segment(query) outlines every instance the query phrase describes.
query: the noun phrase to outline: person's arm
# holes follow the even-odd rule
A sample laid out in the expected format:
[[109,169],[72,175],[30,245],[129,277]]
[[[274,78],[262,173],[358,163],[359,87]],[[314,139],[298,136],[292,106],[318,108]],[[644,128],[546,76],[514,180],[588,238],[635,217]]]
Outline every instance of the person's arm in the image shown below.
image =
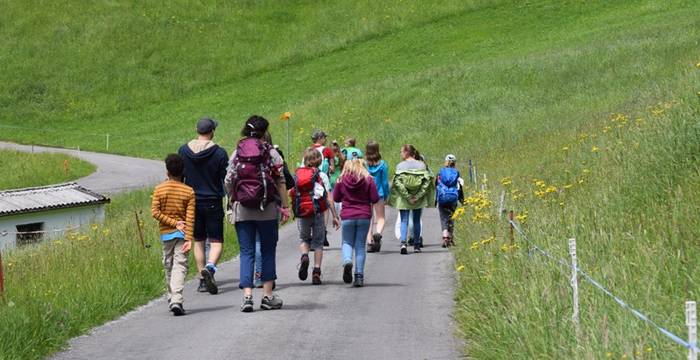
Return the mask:
[[378,184],[378,186],[382,186],[384,190],[385,198],[388,198],[390,193],[390,188],[388,178],[389,178],[389,174],[388,165],[387,166],[385,162],[383,168],[382,166],[381,174],[382,184]]
[[426,194],[431,185],[431,179],[426,177],[425,176],[422,182],[421,187],[417,193],[416,192],[415,199],[418,199],[416,200],[423,198]]
[[161,208],[161,194],[156,190],[152,197],[152,202],[151,206],[152,214],[153,218],[156,219],[159,223],[175,228],[177,225],[178,221],[162,213]]
[[399,195],[405,199],[409,199],[411,196],[404,183],[403,184],[402,175],[397,173],[394,177],[392,184],[397,190]]
[[188,200],[186,209],[185,224],[185,243],[182,248],[182,251],[186,253],[191,249],[193,238],[194,221],[195,211],[195,195],[193,191],[191,191]]
[[234,156],[236,155],[232,155],[231,159],[229,160],[227,168],[226,175],[224,179],[224,185],[229,198],[232,198],[233,190],[234,192],[233,185],[236,175],[236,170],[233,164]]
[[368,177],[370,183],[369,188],[370,202],[373,204],[377,203],[380,200],[377,187],[372,177]]
[[342,202],[342,197],[341,188],[343,187],[343,183],[339,180],[336,184],[336,185],[333,191],[333,201],[338,203]]

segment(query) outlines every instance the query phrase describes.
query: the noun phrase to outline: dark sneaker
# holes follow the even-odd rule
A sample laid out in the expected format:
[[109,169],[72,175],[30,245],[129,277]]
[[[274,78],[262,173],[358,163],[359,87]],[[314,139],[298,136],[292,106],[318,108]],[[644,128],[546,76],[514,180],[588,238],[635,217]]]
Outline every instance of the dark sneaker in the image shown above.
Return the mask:
[[352,274],[352,263],[348,263],[343,266],[343,281],[348,284],[352,283],[353,279]]
[[264,296],[262,300],[260,308],[264,310],[274,310],[282,308],[283,304],[283,302],[279,296],[275,295],[271,295],[273,296]]
[[185,311],[181,303],[174,303],[170,305],[170,310],[174,315],[175,316],[181,316],[185,315]]
[[418,244],[420,248],[423,248],[424,247],[422,235],[419,239],[419,243]]
[[301,257],[300,267],[299,269],[298,276],[300,280],[305,281],[308,277],[308,271],[309,263],[310,263],[308,254],[303,254]]
[[328,247],[330,246],[329,242],[327,238],[327,230],[324,235],[324,247]]
[[442,247],[443,248],[448,248],[450,245],[449,237],[443,237],[442,240],[443,240]]
[[420,247],[415,247],[414,249],[414,253],[421,253],[422,251]]
[[408,240],[408,244],[409,246],[413,246],[414,245],[414,241],[412,237],[409,237]]
[[244,300],[241,306],[241,312],[253,312],[254,310],[254,305],[252,296],[246,296],[248,297],[244,297]]
[[401,247],[400,252],[402,255],[406,255],[408,253],[407,250],[407,246],[406,244],[402,244]]
[[210,294],[214,295],[218,293],[218,287],[215,281],[213,272],[212,272],[206,267],[202,270],[201,275],[203,278],[206,288],[206,289]]
[[312,278],[312,284],[315,285],[320,285],[322,284],[321,277],[321,269],[319,268],[315,268],[313,269]]
[[382,235],[378,233],[374,233],[372,237],[373,237],[373,241],[374,249],[375,252],[380,252],[381,248],[382,240]]
[[353,287],[363,287],[364,283],[364,279],[363,274],[355,274],[354,280]]
[[197,292],[206,292],[208,291],[205,283],[204,279],[200,279],[199,285],[197,289]]
[[366,252],[369,253],[374,253],[375,251],[374,243],[370,242],[369,241],[366,245]]

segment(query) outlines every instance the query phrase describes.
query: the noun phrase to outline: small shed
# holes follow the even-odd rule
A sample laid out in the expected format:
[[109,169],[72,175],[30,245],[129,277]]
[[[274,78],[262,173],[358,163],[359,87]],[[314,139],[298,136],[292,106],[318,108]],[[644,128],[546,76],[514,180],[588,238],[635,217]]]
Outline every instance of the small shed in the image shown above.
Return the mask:
[[39,242],[44,240],[63,236],[66,231],[76,229],[84,225],[103,222],[105,215],[105,204],[109,203],[110,199],[80,186],[76,182],[56,185],[0,191],[0,249],[6,249]]

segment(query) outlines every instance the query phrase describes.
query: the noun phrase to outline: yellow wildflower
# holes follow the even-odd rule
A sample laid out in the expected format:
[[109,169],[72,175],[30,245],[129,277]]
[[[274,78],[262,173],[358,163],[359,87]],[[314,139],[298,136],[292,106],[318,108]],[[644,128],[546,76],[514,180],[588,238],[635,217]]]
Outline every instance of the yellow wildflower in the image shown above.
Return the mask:
[[505,177],[500,180],[502,181],[500,181],[503,186],[508,186],[512,184],[512,178],[510,177]]
[[292,115],[292,112],[286,111],[288,112],[285,112],[281,115],[280,120],[286,121],[290,119]]
[[525,212],[519,214],[515,216],[516,220],[520,223],[524,223],[527,221],[528,215],[527,211],[523,211]]
[[557,192],[558,189],[554,186],[550,186],[552,185],[548,186],[545,190],[546,193],[553,193]]
[[96,224],[92,224],[91,228],[94,232],[95,231],[98,229],[98,225]]
[[492,236],[486,239],[481,240],[481,245],[485,245],[491,243],[495,238],[495,236]]
[[647,352],[651,352],[654,350],[650,347],[648,347],[644,350]]
[[535,183],[535,185],[541,188],[544,188],[546,186],[545,182],[541,180],[537,180]]
[[473,242],[470,247],[471,250],[475,250],[479,248],[479,243],[477,242]]
[[540,198],[543,198],[545,196],[545,192],[540,190],[536,191],[535,190],[535,195]]
[[465,268],[465,266],[463,265],[459,265],[456,269],[457,272],[462,272]]
[[565,184],[563,188],[567,190],[572,188],[574,185],[572,184]]
[[464,207],[460,207],[456,209],[452,216],[452,220],[456,220],[457,219],[463,215],[464,215],[465,211]]
[[583,184],[584,183],[584,179],[580,179],[579,181],[578,179],[578,184]]
[[562,148],[563,151],[568,151],[570,149],[569,146],[565,146],[563,147]]
[[586,168],[582,170],[583,174],[587,174],[590,173],[590,170]]
[[104,229],[102,233],[103,233],[104,236],[108,236],[111,232],[112,231],[108,228],[107,228],[105,229]]
[[591,148],[591,152],[595,153],[599,151],[599,148],[596,146],[594,146]]

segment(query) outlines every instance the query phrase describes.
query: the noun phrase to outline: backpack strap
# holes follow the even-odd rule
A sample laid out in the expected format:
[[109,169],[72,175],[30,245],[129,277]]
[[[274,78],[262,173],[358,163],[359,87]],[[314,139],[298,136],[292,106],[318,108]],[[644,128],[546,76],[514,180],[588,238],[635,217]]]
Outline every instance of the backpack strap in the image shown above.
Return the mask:
[[314,209],[314,214],[318,214],[320,210],[320,206],[318,200],[314,198],[315,192],[315,186],[320,176],[320,170],[316,168],[315,168],[311,179],[311,183],[312,185],[310,190],[310,194]]

